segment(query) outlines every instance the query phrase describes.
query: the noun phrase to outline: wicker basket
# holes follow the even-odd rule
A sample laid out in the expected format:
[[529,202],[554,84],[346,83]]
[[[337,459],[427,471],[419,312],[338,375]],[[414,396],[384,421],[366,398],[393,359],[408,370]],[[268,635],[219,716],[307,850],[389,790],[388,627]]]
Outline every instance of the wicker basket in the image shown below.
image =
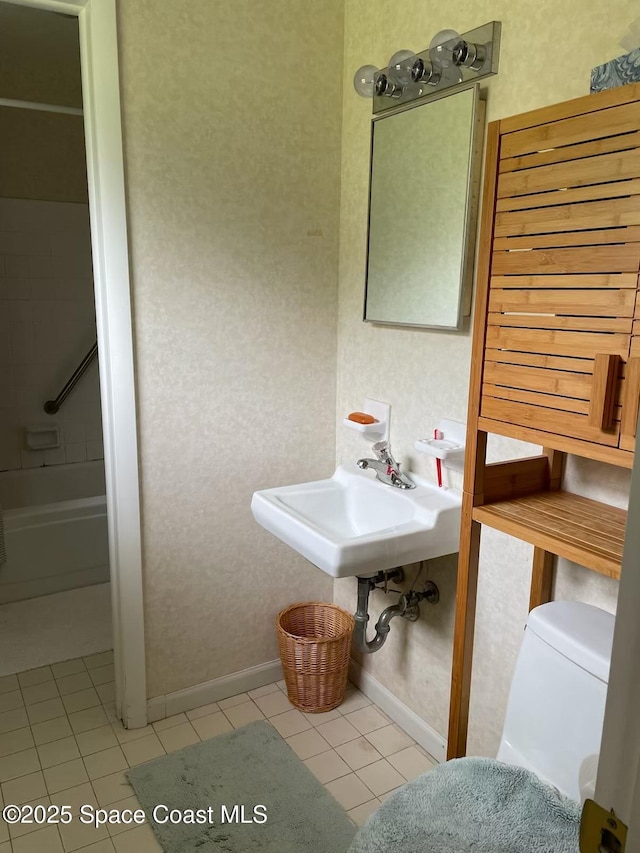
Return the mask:
[[333,709],[343,701],[347,679],[354,619],[350,614],[333,604],[314,602],[293,604],[279,613],[276,622],[280,653],[288,697],[291,703],[306,713],[319,713]]

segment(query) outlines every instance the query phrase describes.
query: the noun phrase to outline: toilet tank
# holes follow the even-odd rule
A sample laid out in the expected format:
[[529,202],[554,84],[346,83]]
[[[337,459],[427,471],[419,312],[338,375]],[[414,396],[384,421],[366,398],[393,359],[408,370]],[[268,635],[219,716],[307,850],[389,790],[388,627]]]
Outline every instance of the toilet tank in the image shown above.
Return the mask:
[[556,601],[537,607],[529,615],[511,686],[502,738],[497,759],[527,768],[568,796],[580,801],[579,772],[582,762],[590,755],[599,753],[603,724],[615,617],[599,608],[576,602]]

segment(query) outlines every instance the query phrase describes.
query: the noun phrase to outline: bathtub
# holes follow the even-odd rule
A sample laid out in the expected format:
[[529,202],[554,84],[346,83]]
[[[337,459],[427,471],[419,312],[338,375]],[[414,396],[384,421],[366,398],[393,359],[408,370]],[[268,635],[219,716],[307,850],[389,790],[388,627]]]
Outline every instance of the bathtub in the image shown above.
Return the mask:
[[0,567],[0,604],[109,581],[106,500],[104,494],[104,471],[102,462],[90,462],[0,473],[0,503],[3,508],[7,562]]

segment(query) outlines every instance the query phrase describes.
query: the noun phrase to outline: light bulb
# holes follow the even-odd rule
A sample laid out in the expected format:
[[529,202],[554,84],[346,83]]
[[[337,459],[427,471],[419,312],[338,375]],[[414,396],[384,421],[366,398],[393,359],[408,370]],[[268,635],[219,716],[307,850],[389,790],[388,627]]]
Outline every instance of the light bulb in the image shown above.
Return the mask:
[[375,81],[375,76],[378,72],[378,68],[372,65],[364,65],[357,70],[354,76],[353,84],[356,91],[361,97],[372,98],[374,93]]
[[448,29],[438,32],[432,39],[429,46],[429,53],[431,61],[435,63],[439,63],[443,68],[447,68],[453,64],[453,56],[454,50],[460,40],[460,35],[454,30]]
[[461,83],[463,79],[463,75],[461,69],[454,65],[443,69],[443,75],[442,75],[446,82],[446,86],[452,86]]
[[394,53],[390,59],[388,65],[388,77],[395,83],[404,87],[409,85],[413,81],[412,74],[412,69],[416,59],[416,55],[410,50],[403,49]]

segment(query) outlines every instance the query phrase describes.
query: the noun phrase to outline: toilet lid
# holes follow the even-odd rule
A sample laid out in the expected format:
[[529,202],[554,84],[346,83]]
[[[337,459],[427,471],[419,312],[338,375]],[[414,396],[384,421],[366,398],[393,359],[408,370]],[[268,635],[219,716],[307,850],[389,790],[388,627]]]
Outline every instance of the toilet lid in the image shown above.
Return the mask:
[[597,607],[579,602],[555,601],[539,606],[530,612],[526,628],[561,654],[605,683],[608,682],[615,617],[611,614]]

